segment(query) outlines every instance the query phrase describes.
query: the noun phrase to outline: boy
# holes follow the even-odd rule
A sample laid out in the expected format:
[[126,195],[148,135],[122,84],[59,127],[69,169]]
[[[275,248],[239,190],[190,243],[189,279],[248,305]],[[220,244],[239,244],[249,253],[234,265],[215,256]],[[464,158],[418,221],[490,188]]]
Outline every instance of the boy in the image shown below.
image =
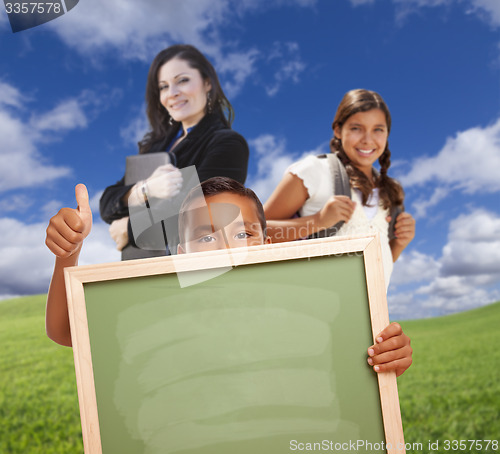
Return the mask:
[[[179,230],[180,242],[177,253],[187,253],[228,248],[268,244],[270,240],[266,233],[266,223],[262,204],[254,192],[234,180],[224,177],[215,177],[200,183],[205,200],[198,196],[196,191],[190,192],[184,201],[179,214]],[[46,328],[48,336],[58,344],[71,346],[71,336],[68,317],[66,294],[63,271],[65,267],[77,265],[80,251],[84,240],[91,230],[92,214],[89,206],[87,189],[82,183],[75,187],[77,209],[63,208],[50,221],[47,231],[46,244],[56,256],[55,266],[48,294],[46,312]],[[376,337],[377,343],[368,348],[368,362],[376,372],[395,370],[398,377],[412,364],[412,351],[409,338],[404,334],[400,325],[393,322]]]
[[266,233],[266,222],[262,204],[254,192],[234,180],[224,177],[214,177],[200,184],[204,198],[199,196],[200,192],[195,189],[188,194],[181,207],[179,215],[179,233],[180,243],[177,250],[179,254],[212,250],[269,244],[270,240]]

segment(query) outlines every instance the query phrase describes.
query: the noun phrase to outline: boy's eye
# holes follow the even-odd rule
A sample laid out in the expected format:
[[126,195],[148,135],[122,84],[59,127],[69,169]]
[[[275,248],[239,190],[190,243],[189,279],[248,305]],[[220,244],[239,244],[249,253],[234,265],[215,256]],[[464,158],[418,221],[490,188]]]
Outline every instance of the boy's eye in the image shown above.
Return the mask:
[[197,241],[201,243],[208,243],[216,241],[216,240],[213,236],[209,235],[207,235],[198,239]]
[[237,239],[246,239],[252,236],[251,235],[251,234],[247,232],[240,232],[235,235],[236,240]]

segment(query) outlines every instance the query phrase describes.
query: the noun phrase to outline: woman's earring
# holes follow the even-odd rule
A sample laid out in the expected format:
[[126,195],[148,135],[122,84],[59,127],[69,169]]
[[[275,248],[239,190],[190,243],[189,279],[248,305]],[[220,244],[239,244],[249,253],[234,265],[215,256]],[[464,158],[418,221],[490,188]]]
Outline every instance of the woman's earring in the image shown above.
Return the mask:
[[210,92],[207,92],[207,111],[210,115],[212,112],[212,102]]
[[170,115],[169,120],[169,122],[170,126],[174,126],[173,125],[174,120],[173,119]]

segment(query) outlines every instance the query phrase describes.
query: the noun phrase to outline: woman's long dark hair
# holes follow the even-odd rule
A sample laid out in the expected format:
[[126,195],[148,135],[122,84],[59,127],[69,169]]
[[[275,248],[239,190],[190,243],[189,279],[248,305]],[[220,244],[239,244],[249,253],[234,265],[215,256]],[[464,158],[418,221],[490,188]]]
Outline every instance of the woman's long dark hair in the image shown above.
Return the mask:
[[207,94],[211,101],[211,114],[216,115],[229,128],[234,118],[234,112],[222,89],[216,72],[213,66],[201,52],[192,45],[178,44],[169,47],[161,51],[155,58],[150,67],[147,80],[145,97],[146,101],[146,112],[151,128],[139,144],[139,153],[147,153],[154,144],[162,141],[179,128],[179,123],[174,121],[170,124],[171,117],[160,101],[160,93],[158,81],[158,72],[163,65],[174,58],[186,61],[190,67],[198,70],[204,81],[208,81],[212,88]]
[[[362,194],[362,201],[363,205],[367,204],[371,192],[375,186],[379,188],[379,195],[384,208],[389,210],[394,206],[403,204],[404,198],[404,192],[398,181],[388,176],[387,172],[391,164],[391,155],[388,142],[383,153],[379,158],[380,170],[380,174],[374,178],[374,184],[369,180],[365,174],[354,166],[343,149],[341,140],[334,135],[330,142],[331,151],[338,153],[338,156],[346,168],[350,181],[351,187],[359,189]],[[379,109],[385,114],[388,131],[390,134],[391,124],[391,118],[389,110],[386,104],[382,98],[378,93],[372,91],[361,89],[357,89],[347,92],[338,107],[332,126],[334,132],[337,127],[342,128],[349,117],[359,112],[365,112],[374,109]]]

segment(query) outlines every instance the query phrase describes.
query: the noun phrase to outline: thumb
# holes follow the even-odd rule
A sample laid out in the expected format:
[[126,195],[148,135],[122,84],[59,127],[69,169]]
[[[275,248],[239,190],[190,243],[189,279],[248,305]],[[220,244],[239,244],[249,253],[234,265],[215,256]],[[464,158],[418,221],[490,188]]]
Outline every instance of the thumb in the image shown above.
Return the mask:
[[77,210],[82,220],[85,224],[84,231],[89,231],[92,223],[92,214],[89,203],[89,198],[87,189],[84,184],[78,184],[75,188],[75,195],[78,206],[77,205]]

